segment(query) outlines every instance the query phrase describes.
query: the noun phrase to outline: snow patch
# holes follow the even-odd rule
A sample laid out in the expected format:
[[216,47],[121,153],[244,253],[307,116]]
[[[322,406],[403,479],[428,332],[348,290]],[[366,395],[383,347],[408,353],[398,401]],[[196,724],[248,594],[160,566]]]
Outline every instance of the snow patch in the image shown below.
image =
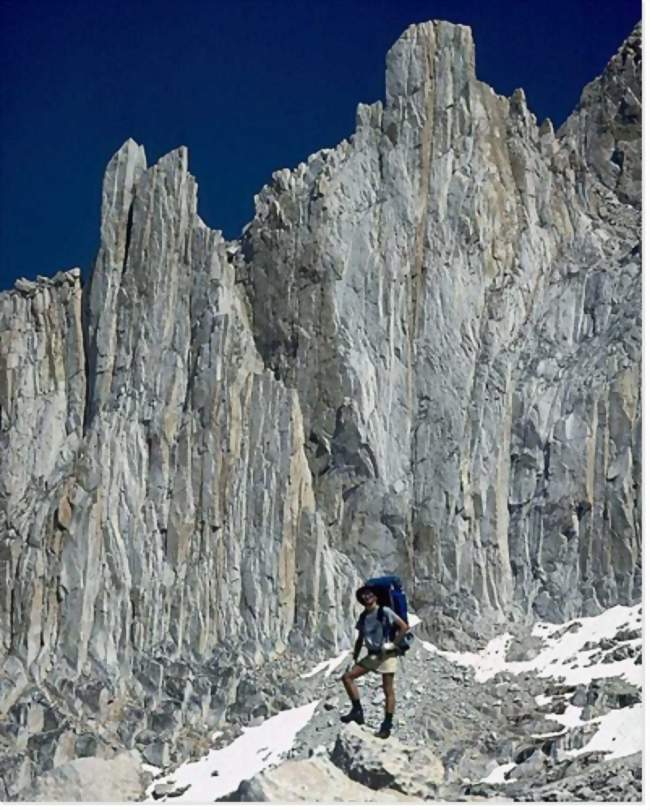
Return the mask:
[[[583,726],[596,727],[597,731],[585,746],[579,749],[561,751],[560,759],[571,759],[581,754],[593,751],[602,751],[607,752],[605,759],[613,759],[635,753],[643,749],[644,723],[643,705],[639,703],[624,708],[611,710],[607,713],[591,720],[582,720],[580,716],[582,708],[570,705],[563,714],[547,714],[547,718],[559,722],[567,728],[575,728]],[[538,736],[541,737],[551,737],[558,736],[555,732]]]
[[572,758],[580,754],[595,751],[606,751],[605,761],[633,754],[643,749],[644,723],[643,705],[639,704],[611,711],[607,714],[591,722],[598,723],[598,730],[585,746],[578,750],[566,752],[564,758],[568,755]]
[[[507,661],[506,656],[513,636],[503,634],[491,640],[485,648],[477,653],[459,653],[441,650],[429,642],[422,642],[426,648],[459,665],[473,668],[477,682],[486,682],[498,672],[534,672],[539,678],[558,679],[569,686],[586,685],[599,678],[619,677],[640,688],[643,682],[643,666],[634,662],[636,652],[641,650],[642,638],[621,640],[605,648],[600,647],[600,642],[605,639],[611,640],[621,630],[642,632],[642,610],[640,605],[614,607],[597,616],[578,619],[558,625],[539,623],[532,628],[531,635],[543,640],[543,647],[531,661]],[[547,713],[546,718],[562,725],[565,730],[586,726],[596,728],[595,733],[583,748],[560,752],[560,759],[571,759],[583,753],[601,751],[606,753],[605,760],[629,755],[643,750],[644,722],[644,706],[640,703],[609,712],[591,720],[581,720],[582,708],[569,704],[562,714]],[[631,647],[634,654],[619,661],[604,664],[592,659],[602,658],[623,645]],[[511,763],[493,769],[482,781],[490,783],[505,782],[505,775],[515,764]],[[550,705],[555,698],[547,695],[538,695],[535,699],[539,707]],[[558,737],[558,731],[538,735],[539,739]]]
[[[310,721],[319,702],[315,701],[301,707],[284,711],[255,727],[245,727],[242,734],[229,745],[221,749],[212,751],[198,761],[185,763],[164,778],[164,783],[170,783],[178,787],[190,786],[180,797],[161,799],[165,803],[211,802],[236,789],[242,780],[251,778],[265,768],[280,762],[283,754],[291,748],[299,731]],[[156,801],[151,797],[155,782],[147,790],[147,804]]]
[[[558,625],[539,623],[533,627],[531,634],[544,640],[544,646],[534,659],[527,661],[506,661],[507,652],[512,639],[510,634],[503,634],[490,641],[483,651],[460,653],[442,650],[429,642],[423,642],[425,648],[440,655],[453,663],[473,668],[477,682],[486,682],[499,672],[520,673],[534,671],[542,678],[559,677],[570,686],[586,683],[595,678],[620,677],[637,686],[642,685],[642,667],[629,658],[607,664],[593,663],[589,660],[597,651],[581,649],[590,642],[597,643],[604,638],[610,638],[622,629],[642,629],[640,606],[616,606],[597,616],[574,620]],[[641,648],[641,638],[619,643]]]
[[[581,719],[582,708],[578,706],[568,705],[564,713],[560,714],[549,713],[544,716],[548,719],[555,721],[567,728],[576,728],[585,725],[589,722]],[[545,735],[539,735],[551,737],[557,736],[557,732],[552,732]]]
[[497,766],[488,776],[481,780],[484,783],[494,784],[507,782],[506,775],[508,771],[515,767],[515,762],[511,762],[504,765]]
[[412,629],[416,626],[421,623],[421,619],[415,614],[411,613],[407,613],[407,616],[410,629]]
[[[536,657],[528,661],[507,661],[506,657],[513,637],[509,634],[503,634],[491,640],[484,649],[476,653],[460,653],[442,650],[429,642],[421,642],[425,648],[460,666],[473,668],[477,682],[486,682],[498,672],[533,672],[541,678],[558,679],[569,685],[588,684],[596,678],[619,677],[636,686],[641,686],[643,679],[642,665],[634,663],[633,657],[604,664],[590,659],[604,656],[623,644],[641,650],[642,638],[621,641],[606,650],[598,646],[602,639],[611,639],[621,630],[642,630],[642,616],[641,605],[631,606],[616,606],[597,616],[578,619],[559,624],[538,623],[531,629],[531,635],[542,640],[543,645]],[[643,711],[641,703],[631,707],[613,711],[589,721],[581,720],[582,707],[569,705],[563,714],[546,714],[547,719],[559,722],[565,730],[585,726],[596,726],[598,731],[582,749],[561,752],[562,759],[572,758],[588,751],[605,751],[607,760],[637,752],[643,748]],[[506,782],[505,774],[515,766],[515,762],[497,767],[481,781],[489,783]],[[344,655],[318,665],[308,676],[326,669],[330,674],[340,663]],[[539,707],[553,703],[553,696],[538,695],[535,699]],[[409,614],[409,623],[412,628],[421,622],[415,614]],[[540,739],[558,736],[558,731],[539,735]]]
[[351,650],[346,650],[338,656],[327,660],[318,664],[311,670],[307,673],[300,676],[303,680],[312,677],[320,672],[326,670],[325,676],[327,677],[340,666],[345,659],[350,654]]

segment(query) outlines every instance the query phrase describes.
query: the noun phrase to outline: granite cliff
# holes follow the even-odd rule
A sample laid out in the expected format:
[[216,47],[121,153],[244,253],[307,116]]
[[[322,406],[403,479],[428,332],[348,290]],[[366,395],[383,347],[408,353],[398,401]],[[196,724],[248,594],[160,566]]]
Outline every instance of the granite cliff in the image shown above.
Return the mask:
[[432,22],[410,27],[387,54],[385,102],[359,106],[351,139],[275,175],[256,197],[256,214],[238,241],[230,242],[201,222],[185,147],[147,167],[144,149],[129,139],[110,161],[103,182],[100,251],[87,285],[76,270],[18,283],[0,298],[0,713],[17,774],[5,795],[15,795],[36,773],[79,755],[85,741],[99,755],[113,745],[146,748],[151,762],[168,758],[166,738],[182,727],[214,728],[233,706],[246,706],[240,671],[314,647],[333,649],[350,643],[353,586],[364,576],[397,571],[406,581],[425,636],[449,646],[470,643],[500,624],[566,620],[641,598],[640,430],[641,280],[641,41],[637,27],[556,134],[549,120],[538,125],[522,90],[505,99],[476,78],[471,30],[463,26]]

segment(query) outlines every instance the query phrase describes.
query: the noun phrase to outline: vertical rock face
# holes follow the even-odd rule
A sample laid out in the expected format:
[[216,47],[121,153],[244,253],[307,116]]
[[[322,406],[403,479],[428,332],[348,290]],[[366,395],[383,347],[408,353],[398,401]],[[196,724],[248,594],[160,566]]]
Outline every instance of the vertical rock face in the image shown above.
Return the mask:
[[[2,646],[29,665],[52,656],[74,678],[93,664],[113,680],[132,671],[137,656],[159,650],[172,657],[182,654],[201,660],[229,638],[252,656],[282,652],[292,629],[337,644],[342,587],[351,588],[354,572],[339,572],[314,504],[309,471],[304,456],[302,419],[297,395],[266,371],[253,342],[244,301],[235,283],[235,272],[220,234],[207,228],[196,215],[196,183],[187,170],[187,151],[180,148],[147,170],[143,150],[129,140],[109,164],[103,188],[102,244],[86,298],[88,378],[85,430],[80,438],[86,397],[78,274],[48,286],[2,298],[13,349],[6,355],[10,464],[3,464],[3,486],[8,495],[5,581],[23,597],[6,611]],[[30,375],[30,402],[14,381],[20,359]],[[23,525],[17,524],[30,488],[30,509]],[[308,599],[320,579],[318,597]]]
[[639,590],[640,543],[637,498],[640,409],[639,392],[640,39],[636,30],[600,77],[585,90],[579,107],[556,137],[549,121],[538,127],[520,90],[508,101],[475,78],[473,45],[469,29],[441,22],[412,26],[387,55],[387,103],[359,107],[356,130],[349,142],[315,155],[293,172],[278,172],[257,198],[256,216],[243,238],[256,341],[268,365],[300,395],[318,508],[341,533],[340,545],[361,570],[397,569],[415,584],[418,610],[437,605],[465,621],[496,620],[532,612],[555,620],[630,598]]
[[[82,293],[77,270],[17,286],[0,297],[0,656],[6,659],[0,685],[0,711],[6,711],[32,682],[59,695],[77,683],[76,699],[101,716],[111,714],[104,691],[163,701],[164,661],[183,661],[179,679],[236,642],[242,663],[254,664],[291,646],[344,644],[348,639],[352,587],[362,577],[391,571],[403,574],[428,631],[438,633],[440,617],[467,629],[536,615],[555,621],[640,597],[640,29],[635,30],[556,136],[549,121],[538,126],[521,90],[503,99],[476,78],[470,30],[434,21],[409,28],[387,56],[386,102],[359,106],[355,134],[336,148],[320,152],[293,171],[279,171],[256,198],[256,215],[238,243],[228,243],[197,216],[197,188],[182,147],[148,169],[143,149],[129,140],[108,164],[102,195],[101,245],[92,278]],[[227,698],[194,682],[200,716]],[[179,706],[188,708],[190,692],[183,685]]]
[[57,601],[57,584],[48,571],[47,557],[52,547],[59,545],[62,531],[70,519],[70,506],[64,487],[67,468],[72,464],[80,446],[85,406],[86,380],[81,319],[80,270],[73,270],[50,279],[40,277],[37,282],[18,282],[16,290],[0,295],[0,657],[10,655],[12,668],[19,673],[40,655],[44,641],[48,643],[54,630],[51,620]]

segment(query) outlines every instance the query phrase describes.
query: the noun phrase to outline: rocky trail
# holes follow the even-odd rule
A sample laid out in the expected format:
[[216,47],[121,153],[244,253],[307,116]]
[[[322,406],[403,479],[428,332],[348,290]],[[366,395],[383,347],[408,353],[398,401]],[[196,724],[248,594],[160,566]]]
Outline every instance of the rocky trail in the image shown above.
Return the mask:
[[[296,686],[294,693],[310,700],[300,711],[294,708],[263,722],[247,724],[243,737],[200,761],[154,778],[147,797],[161,802],[221,800],[254,801],[373,801],[514,799],[519,801],[556,800],[633,801],[641,798],[642,703],[641,609],[616,607],[599,616],[558,625],[536,625],[532,633],[494,639],[484,650],[474,653],[445,652],[426,641],[416,641],[413,650],[401,659],[396,678],[397,708],[394,734],[386,742],[373,736],[383,717],[383,695],[378,676],[369,675],[359,680],[366,721],[365,727],[341,725],[339,717],[349,705],[339,680],[350,656],[324,662]],[[219,775],[237,765],[250,773],[236,788],[220,794]],[[212,766],[220,754],[219,771]]]

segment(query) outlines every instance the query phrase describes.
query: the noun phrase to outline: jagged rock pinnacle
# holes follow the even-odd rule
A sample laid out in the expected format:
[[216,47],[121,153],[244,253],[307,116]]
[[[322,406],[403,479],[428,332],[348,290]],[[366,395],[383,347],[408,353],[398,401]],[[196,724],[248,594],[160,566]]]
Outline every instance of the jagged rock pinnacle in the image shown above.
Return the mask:
[[100,250],[88,285],[68,274],[62,283],[26,285],[0,295],[0,575],[0,651],[5,662],[0,688],[0,711],[7,712],[31,688],[39,690],[28,708],[37,727],[39,699],[51,707],[52,718],[105,721],[115,744],[138,745],[163,761],[170,753],[151,729],[222,722],[229,704],[248,700],[237,674],[288,651],[341,648],[351,643],[354,587],[362,578],[388,572],[402,575],[426,635],[450,645],[476,641],[511,621],[560,621],[639,599],[641,560],[640,494],[640,32],[636,28],[556,136],[549,122],[539,127],[520,90],[506,100],[476,78],[471,30],[464,26],[434,21],[410,27],[387,54],[385,104],[359,105],[355,134],[335,148],[317,152],[291,171],[278,171],[256,197],[256,214],[236,249],[200,220],[185,146],[147,167],[144,149],[129,138],[111,159],[103,181]]

